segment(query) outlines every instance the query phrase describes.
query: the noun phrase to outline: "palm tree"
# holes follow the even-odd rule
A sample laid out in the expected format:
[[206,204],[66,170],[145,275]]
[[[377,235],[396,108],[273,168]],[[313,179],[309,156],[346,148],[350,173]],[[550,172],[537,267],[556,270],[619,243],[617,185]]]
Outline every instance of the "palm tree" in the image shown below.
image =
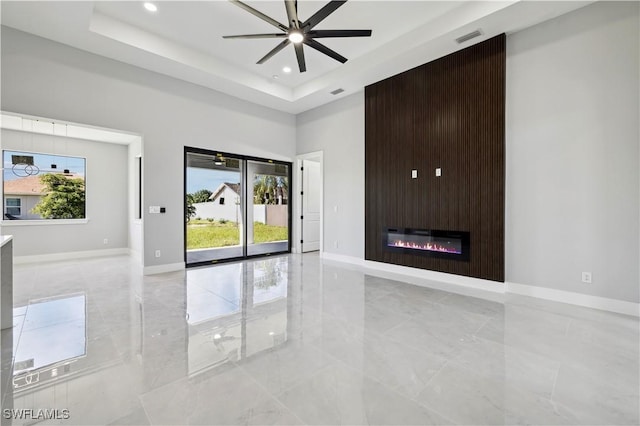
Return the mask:
[[288,179],[284,177],[269,175],[256,175],[254,182],[254,204],[278,204],[278,195],[282,195],[282,203],[285,204],[286,199],[288,192]]

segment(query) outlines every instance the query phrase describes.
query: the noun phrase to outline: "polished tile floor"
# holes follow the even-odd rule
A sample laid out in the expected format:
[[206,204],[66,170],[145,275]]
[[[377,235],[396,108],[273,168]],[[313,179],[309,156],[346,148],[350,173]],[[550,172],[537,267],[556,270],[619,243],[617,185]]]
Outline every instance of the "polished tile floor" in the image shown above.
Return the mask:
[[639,324],[636,318],[521,297],[485,298],[444,291],[442,284],[422,282],[423,287],[405,283],[401,277],[379,276],[361,268],[322,261],[316,254],[280,256],[159,275],[143,277],[127,256],[15,266],[14,333],[2,333],[3,425],[8,411],[18,418],[12,424],[353,424],[603,424],[639,424]]

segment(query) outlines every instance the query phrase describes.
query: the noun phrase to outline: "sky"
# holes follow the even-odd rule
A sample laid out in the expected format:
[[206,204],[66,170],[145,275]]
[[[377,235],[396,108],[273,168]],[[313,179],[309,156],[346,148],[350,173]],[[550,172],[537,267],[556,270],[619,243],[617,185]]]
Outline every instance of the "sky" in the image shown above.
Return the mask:
[[36,369],[59,362],[81,356],[86,354],[86,302],[84,294],[44,301],[29,304],[26,316],[23,318],[24,324],[19,344],[14,343],[15,362],[33,360],[32,368]]
[[[11,151],[5,150],[3,153],[3,176],[5,181],[16,179],[27,176],[30,174],[40,174],[50,172],[57,172],[62,173],[66,168],[72,173],[83,177],[85,173],[85,160],[84,158],[32,153]],[[33,157],[33,163],[38,169],[32,168],[30,172],[24,165],[13,165],[12,158],[13,155],[26,156]],[[51,167],[54,163],[57,167],[54,169]]]
[[187,167],[187,192],[192,194],[202,189],[207,189],[212,192],[216,190],[222,182],[236,183],[240,183],[241,179],[241,175],[239,171],[226,171]]

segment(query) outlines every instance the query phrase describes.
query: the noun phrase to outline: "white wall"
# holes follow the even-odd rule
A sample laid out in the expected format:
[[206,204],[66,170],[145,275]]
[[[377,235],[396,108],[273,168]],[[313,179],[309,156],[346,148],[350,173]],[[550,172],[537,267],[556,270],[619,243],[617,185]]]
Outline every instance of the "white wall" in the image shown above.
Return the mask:
[[[297,153],[302,154],[323,150],[324,177],[323,232],[323,248],[325,252],[355,257],[364,258],[364,91],[357,93],[297,116]],[[299,218],[300,213],[296,212],[293,217]]]
[[[255,105],[217,92],[108,59],[24,33],[3,27],[1,52],[2,110],[128,131],[142,135],[144,214],[144,266],[180,263],[184,262],[183,223],[183,149],[185,145],[273,159],[292,161],[295,151],[295,116]],[[167,214],[148,214],[149,205],[166,206]],[[161,250],[162,257],[154,258],[154,250]]]
[[[640,185],[639,168],[639,42],[638,3],[605,3],[595,4],[507,37],[507,174],[506,281],[634,302],[639,302]],[[330,104],[299,115],[297,119],[298,153],[325,151],[325,252],[364,258],[364,100],[361,92]],[[581,271],[593,272],[593,284],[581,283]],[[332,246],[335,240],[340,241],[338,250]],[[338,213],[333,212],[333,205],[339,206]],[[610,251],[602,250],[607,243]]]
[[141,140],[132,141],[128,146],[128,168],[129,172],[128,187],[128,223],[129,229],[128,246],[132,256],[138,264],[143,265],[143,226],[141,218],[138,218],[138,209],[139,199],[142,195],[139,187],[140,171],[138,168],[138,159],[142,153],[142,144]]
[[[2,129],[0,149],[85,157],[86,161],[86,215],[89,223],[67,225],[55,224],[53,220],[50,225],[1,226],[2,235],[14,235],[14,256],[27,256],[80,251],[124,248],[128,247],[128,223],[127,219],[128,203],[126,195],[128,190],[127,146],[108,143],[104,143]],[[103,244],[104,238],[108,239],[108,245]]]
[[[639,39],[638,2],[616,3],[601,2],[509,36],[507,45],[507,281],[515,282],[635,302],[639,302],[639,115]],[[593,284],[582,284],[581,271],[593,272]]]

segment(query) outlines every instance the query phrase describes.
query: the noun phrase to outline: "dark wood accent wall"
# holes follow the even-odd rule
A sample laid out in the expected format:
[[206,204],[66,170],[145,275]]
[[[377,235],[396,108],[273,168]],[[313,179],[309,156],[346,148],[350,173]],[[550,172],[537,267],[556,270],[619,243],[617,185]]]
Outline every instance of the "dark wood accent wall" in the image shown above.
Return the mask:
[[[365,259],[426,269],[497,281],[504,281],[505,126],[505,38],[504,34],[366,87],[365,98]],[[470,261],[464,261],[432,258],[420,255],[387,252],[382,246],[382,233],[384,227],[405,227],[470,232]],[[411,169],[418,169],[418,179],[411,179]],[[434,170],[442,168],[442,177],[436,177]]]

